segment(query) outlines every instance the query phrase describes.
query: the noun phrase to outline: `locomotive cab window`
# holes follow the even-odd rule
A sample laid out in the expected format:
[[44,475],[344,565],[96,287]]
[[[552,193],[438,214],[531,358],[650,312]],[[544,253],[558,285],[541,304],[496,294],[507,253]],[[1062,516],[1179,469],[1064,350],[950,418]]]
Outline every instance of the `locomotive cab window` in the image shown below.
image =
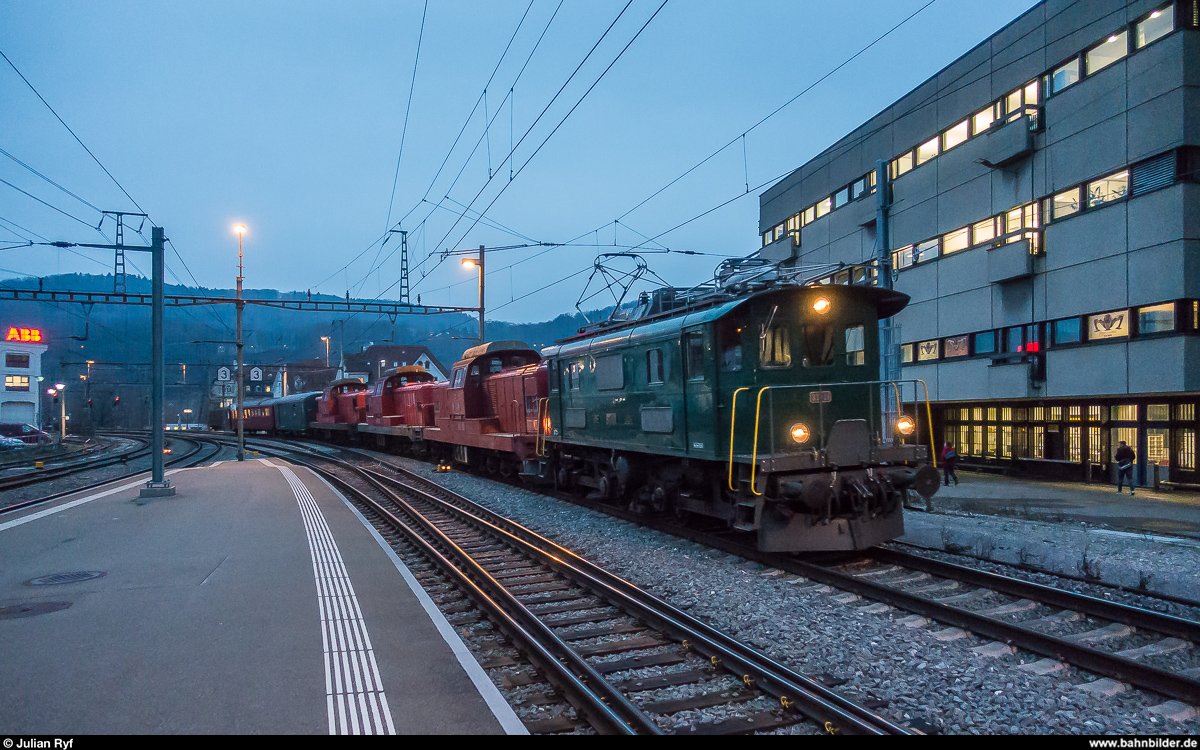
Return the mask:
[[783,368],[790,367],[791,363],[790,340],[787,327],[779,325],[774,325],[764,329],[760,336],[760,365],[765,368]]
[[453,377],[452,388],[460,388],[463,386],[465,379],[465,369],[459,368],[454,371]]
[[852,366],[865,364],[865,330],[863,325],[848,327],[845,331],[846,357],[846,364]]
[[834,337],[832,325],[810,324],[802,327],[802,332],[804,347],[803,366],[810,367],[828,366],[834,364]]
[[661,349],[652,349],[647,352],[647,362],[648,384],[662,384],[664,380],[663,355]]
[[570,390],[580,390],[580,373],[583,367],[582,363],[573,363],[570,367],[569,375],[570,381]]
[[704,378],[704,339],[702,333],[687,333],[685,340],[687,375],[689,380],[700,380]]
[[721,357],[720,361],[722,371],[740,371],[742,367],[742,357],[741,328],[730,326],[721,333]]

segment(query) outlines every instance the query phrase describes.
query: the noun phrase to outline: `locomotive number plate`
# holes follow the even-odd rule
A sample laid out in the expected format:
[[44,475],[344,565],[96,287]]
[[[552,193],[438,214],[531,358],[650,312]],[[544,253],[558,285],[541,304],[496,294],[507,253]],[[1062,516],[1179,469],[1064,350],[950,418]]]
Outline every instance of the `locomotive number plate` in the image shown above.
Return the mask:
[[820,390],[816,391],[810,391],[809,398],[810,403],[830,403],[832,400],[832,393],[828,390]]

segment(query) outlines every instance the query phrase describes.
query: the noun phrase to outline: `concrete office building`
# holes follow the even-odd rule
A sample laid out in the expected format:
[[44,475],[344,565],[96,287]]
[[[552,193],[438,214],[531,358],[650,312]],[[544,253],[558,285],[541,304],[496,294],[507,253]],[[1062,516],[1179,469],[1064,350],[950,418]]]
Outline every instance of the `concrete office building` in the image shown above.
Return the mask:
[[49,347],[42,343],[43,338],[41,330],[12,326],[2,326],[0,330],[6,331],[3,352],[2,373],[4,377],[4,389],[0,393],[0,423],[24,423],[39,427],[40,419],[39,406],[44,395],[39,386],[41,379],[41,357]]
[[[901,378],[925,380],[934,404],[935,441],[953,441],[966,463],[993,464],[1061,477],[1109,479],[1117,441],[1124,440],[1138,451],[1140,483],[1162,480],[1197,484],[1197,405],[1200,401],[1200,45],[1200,0],[1045,0],[760,195],[761,256],[804,266],[831,264],[825,283],[874,283],[881,240],[895,286],[913,301],[897,318]],[[885,238],[877,230],[876,160],[884,160],[890,191]]]

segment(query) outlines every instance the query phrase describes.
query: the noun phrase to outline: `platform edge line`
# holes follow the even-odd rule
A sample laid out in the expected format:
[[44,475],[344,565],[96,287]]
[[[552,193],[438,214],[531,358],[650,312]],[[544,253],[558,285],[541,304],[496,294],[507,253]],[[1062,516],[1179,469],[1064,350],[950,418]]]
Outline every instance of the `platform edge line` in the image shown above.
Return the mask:
[[[9,521],[0,524],[0,531],[4,531],[44,517],[50,516],[62,511],[144,484],[145,479],[139,479],[130,483],[106,490],[102,492],[80,498]],[[166,472],[165,476],[169,476],[183,470],[178,469]]]
[[310,474],[320,481],[343,502],[360,521],[393,563],[432,621],[443,639],[451,649],[466,673],[506,734],[511,735],[529,735],[528,731],[475,658],[406,566],[378,532],[352,503],[324,478],[308,469]]

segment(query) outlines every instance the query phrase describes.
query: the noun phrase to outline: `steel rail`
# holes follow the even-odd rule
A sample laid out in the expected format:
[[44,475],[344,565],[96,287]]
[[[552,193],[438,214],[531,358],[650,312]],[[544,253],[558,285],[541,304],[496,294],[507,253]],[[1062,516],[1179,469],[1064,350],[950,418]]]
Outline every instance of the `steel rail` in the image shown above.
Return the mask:
[[956,580],[1014,596],[1038,601],[1096,617],[1176,637],[1200,644],[1200,622],[1131,606],[1061,589],[886,548],[873,548],[867,553],[878,562],[903,566],[941,577]]
[[765,555],[763,559],[780,568],[819,582],[857,594],[1051,658],[1065,661],[1093,672],[1129,683],[1142,689],[1168,696],[1190,704],[1200,703],[1200,681],[1061,638],[1044,634],[1022,626],[982,615],[965,609],[869,581],[816,564],[795,559]]
[[840,733],[869,734],[909,734],[913,733],[842,697],[825,687],[791,670],[660,600],[612,573],[591,563],[565,548],[439,485],[433,486],[473,509],[468,510],[390,477],[366,470],[381,480],[394,483],[408,491],[418,494],[438,507],[479,528],[483,529],[590,590],[593,594],[619,608],[633,613],[664,633],[685,643],[687,647],[709,658],[728,663],[730,669],[748,683],[753,682],[785,704],[795,704],[803,714]]
[[[82,492],[102,487],[106,485],[148,472],[149,468],[126,473],[122,475],[83,486],[20,502],[11,505],[0,507],[0,515],[21,510]],[[166,462],[165,466],[172,466],[179,463],[188,462],[183,468],[188,468],[215,457],[222,449],[221,443],[211,438],[205,437],[191,437],[189,438],[175,438],[195,443],[195,447],[187,453]],[[205,444],[213,446],[217,449],[205,456],[196,457]]]
[[[628,582],[530,530],[412,472],[356,450],[338,446],[338,450],[356,454],[425,484],[454,499],[447,501],[397,479],[353,464],[345,464],[383,491],[395,496],[384,484],[390,484],[487,533],[551,569],[615,607],[633,615],[717,665],[721,664],[747,684],[774,696],[781,704],[823,724],[827,731],[850,734],[895,735],[917,734],[912,730],[901,727],[776,662],[647,593]],[[402,499],[407,512],[431,532],[444,536],[434,523]],[[337,459],[306,446],[290,446],[282,449],[344,464]]]
[[[520,644],[533,663],[548,675],[554,675],[552,681],[568,698],[569,702],[588,717],[597,729],[619,734],[662,734],[662,730],[648,717],[611,686],[594,668],[575,653],[543,623],[535,617],[489,573],[444,533],[431,526],[424,528],[432,541],[365,493],[336,475],[307,461],[290,458],[288,460],[308,468],[355,497],[403,535],[453,579],[464,591],[507,635]],[[363,477],[372,486],[417,520],[423,518],[403,500],[385,488]],[[358,467],[328,456],[315,456],[353,471]],[[438,546],[448,551],[455,560],[448,559]]]
[[0,491],[15,489],[68,476],[90,470],[104,467],[144,457],[150,453],[149,443],[142,441],[142,445],[129,450],[112,455],[88,459],[44,470],[39,470],[35,473],[19,475],[0,479]]

